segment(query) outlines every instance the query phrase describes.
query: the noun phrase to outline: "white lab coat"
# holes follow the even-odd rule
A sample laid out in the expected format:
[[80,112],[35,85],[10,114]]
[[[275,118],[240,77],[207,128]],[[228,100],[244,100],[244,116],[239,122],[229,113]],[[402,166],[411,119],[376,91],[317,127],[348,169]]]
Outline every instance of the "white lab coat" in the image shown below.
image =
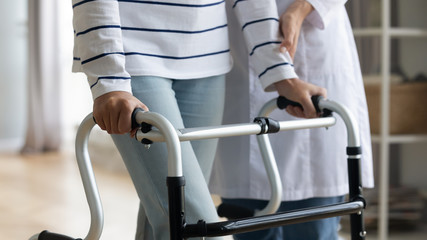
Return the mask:
[[[352,30],[344,5],[345,1],[325,1],[309,0],[315,8],[303,23],[299,39],[298,47],[294,60],[294,65],[299,78],[328,89],[328,98],[343,104],[348,107],[358,120],[363,154],[362,159],[362,183],[365,188],[374,186],[370,134],[367,108],[361,73]],[[337,124],[328,129],[299,130],[272,134],[270,138],[282,180],[284,201],[304,199],[314,197],[326,197],[342,195],[348,193],[346,144],[347,140],[345,126],[338,116]],[[227,198],[242,198],[269,199],[271,192],[255,136],[225,138],[220,140],[217,157],[214,164],[210,185],[211,192]],[[277,96],[276,92],[266,93],[262,88],[257,77],[249,68],[248,57],[238,25],[232,15],[229,15],[230,34],[235,65],[227,81],[227,94],[224,124],[250,122],[256,117],[262,105],[269,100]],[[279,121],[295,119],[283,111],[275,111],[270,117]],[[279,13],[283,12],[292,0],[277,0]]]

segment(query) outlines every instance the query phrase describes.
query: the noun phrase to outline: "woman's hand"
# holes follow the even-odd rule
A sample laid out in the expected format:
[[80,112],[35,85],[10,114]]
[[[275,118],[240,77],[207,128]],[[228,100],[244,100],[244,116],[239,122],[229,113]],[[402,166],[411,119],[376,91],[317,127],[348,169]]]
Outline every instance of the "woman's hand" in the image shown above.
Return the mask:
[[102,130],[106,130],[110,134],[123,134],[128,133],[132,131],[131,126],[131,119],[132,113],[135,108],[141,108],[148,112],[147,107],[130,93],[122,91],[114,91],[102,95],[94,100],[93,111],[93,115],[97,123]]
[[317,86],[303,81],[299,79],[295,78],[296,79],[288,79],[280,81],[275,83],[275,86],[279,95],[287,98],[290,100],[300,103],[303,107],[291,106],[287,106],[286,111],[290,114],[296,117],[305,118],[312,118],[319,117],[312,102],[311,97],[316,95],[320,96],[327,97],[327,93],[326,89]]
[[293,60],[297,48],[298,42],[301,26],[305,18],[313,9],[311,4],[304,0],[295,0],[280,17],[280,30],[283,37],[284,38],[280,46],[280,51],[284,54],[287,50]]

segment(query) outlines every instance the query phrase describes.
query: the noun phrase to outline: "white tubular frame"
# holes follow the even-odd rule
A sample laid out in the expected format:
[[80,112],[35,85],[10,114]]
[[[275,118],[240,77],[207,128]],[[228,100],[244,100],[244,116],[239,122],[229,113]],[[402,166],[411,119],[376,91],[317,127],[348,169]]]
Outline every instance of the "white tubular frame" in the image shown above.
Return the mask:
[[[268,177],[271,189],[271,197],[266,207],[265,208],[255,212],[255,216],[260,216],[275,213],[280,205],[282,194],[282,188],[280,176],[268,135],[263,134],[261,135],[257,135],[257,139]],[[348,138],[348,147],[360,147],[360,140],[358,134],[359,132],[357,123],[355,119],[348,109],[344,106],[332,101],[323,99],[319,101],[319,108],[322,112],[324,109],[328,109],[340,115],[346,125]],[[277,103],[276,99],[272,99],[263,106],[258,115],[262,117],[268,117],[277,107]],[[287,125],[290,122],[286,122]],[[281,132],[282,130],[282,124],[281,126]]]
[[[269,138],[265,133],[261,135],[257,135],[257,140],[269,181],[271,190],[271,196],[269,202],[265,208],[255,212],[255,216],[260,216],[275,213],[279,207],[281,202],[282,192],[282,185],[278,168],[276,162],[273,150],[272,150]],[[257,116],[268,117],[277,107],[277,102],[275,98],[264,105]]]
[[84,239],[87,240],[98,240],[101,235],[103,227],[103,212],[102,205],[95,178],[93,170],[88,151],[88,141],[90,133],[92,129],[95,124],[92,113],[83,120],[77,132],[75,149],[77,161],[83,184],[86,196],[90,211],[91,217],[91,222],[88,234]]
[[[153,112],[141,112],[136,113],[135,118],[138,123],[144,122],[152,125],[156,128],[146,133],[142,133],[140,129],[136,135],[136,140],[148,139],[154,142],[166,142],[168,150],[168,177],[179,177],[183,176],[180,144],[180,141],[185,141],[226,137],[259,134],[262,130],[261,126],[257,123],[235,124],[207,127],[181,129],[176,130],[168,120],[161,115]],[[82,122],[79,128],[76,139],[76,155],[79,168],[91,214],[91,223],[90,228],[85,240],[98,240],[101,236],[103,225],[103,210],[92,167],[88,152],[87,145],[90,132],[95,124],[92,114],[89,114]],[[268,206],[263,210],[256,214],[259,215],[275,212],[281,200],[281,184],[280,179],[268,138],[264,133],[258,136],[263,157],[270,180],[272,188],[272,199]],[[325,100],[320,100],[319,105],[321,109],[326,108],[334,111],[341,115],[346,123],[348,129],[350,146],[359,146],[358,136],[356,136],[357,130],[354,119],[344,107],[334,102]],[[281,131],[325,127],[333,126],[336,122],[335,117],[324,117],[326,118],[306,119],[279,122]],[[275,99],[267,103],[262,109],[260,114],[266,116],[276,108]]]
[[347,135],[348,147],[360,147],[360,141],[359,130],[357,122],[353,114],[352,115],[348,108],[342,105],[330,100],[322,100],[324,101],[319,101],[319,108],[322,109],[328,109],[338,114],[343,120],[347,129]]
[[168,177],[179,177],[183,175],[182,170],[182,162],[181,155],[180,140],[175,129],[172,125],[166,118],[161,115],[157,113],[151,112],[147,112],[139,111],[135,116],[136,123],[140,123],[144,122],[154,126],[158,128],[163,135],[165,140],[167,144],[168,156]]
[[[218,126],[191,128],[181,129],[175,130],[179,141],[187,141],[207,139],[228,137],[259,134],[261,131],[261,126],[257,123],[248,123],[244,124],[233,124]],[[280,122],[280,131],[294,130],[301,129],[324,127],[329,127],[335,124],[336,120],[332,117],[325,117],[327,118],[308,119]],[[162,130],[160,129],[159,122],[155,122],[151,124],[160,130],[155,129],[152,130],[147,133],[144,133],[139,129],[136,134],[136,140],[141,141],[147,139],[153,142],[165,142],[165,138],[162,134]],[[140,112],[136,114],[138,119],[145,119],[151,112]],[[181,176],[173,169],[168,169],[170,176]],[[177,165],[175,164],[167,164],[170,165]],[[171,159],[169,160],[176,161]]]
[[[267,206],[263,209],[255,212],[255,216],[260,216],[275,213],[280,205],[282,194],[282,186],[280,176],[268,135],[264,134],[257,135],[257,139],[269,181],[271,190],[271,197]],[[237,136],[259,134],[261,131],[261,126],[257,123],[247,123],[245,124],[234,124],[219,126],[181,129],[177,130],[177,134],[180,141],[186,141]],[[336,118],[331,117],[325,118],[305,119],[290,121],[284,121],[280,122],[280,131],[325,127],[333,126],[336,122]],[[161,142],[165,141],[161,131],[153,130],[147,133],[137,132],[136,139],[140,141],[145,138],[155,142]],[[277,109],[276,99],[272,99],[263,106],[258,115],[262,117],[268,117],[271,112]],[[142,122],[142,115],[147,113],[140,112],[142,113],[136,115],[140,118],[136,122]],[[168,175],[171,176],[178,176],[176,175]],[[169,171],[173,171],[171,168]]]

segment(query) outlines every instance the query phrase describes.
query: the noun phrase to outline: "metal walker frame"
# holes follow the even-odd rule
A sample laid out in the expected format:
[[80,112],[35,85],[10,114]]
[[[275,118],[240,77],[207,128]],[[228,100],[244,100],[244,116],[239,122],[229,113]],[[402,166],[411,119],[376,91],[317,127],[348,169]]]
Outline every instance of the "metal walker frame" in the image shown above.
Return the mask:
[[[170,240],[181,240],[196,237],[209,237],[222,236],[258,230],[285,225],[350,214],[351,240],[365,240],[366,232],[364,228],[363,213],[366,203],[362,195],[361,176],[360,172],[361,151],[358,127],[356,120],[349,110],[341,104],[320,98],[313,99],[313,102],[318,110],[329,113],[334,112],[342,118],[346,126],[347,132],[347,154],[349,189],[349,200],[343,203],[279,213],[275,213],[281,201],[281,185],[278,171],[267,133],[273,133],[281,131],[334,126],[336,119],[331,115],[325,117],[313,119],[305,119],[279,122],[267,117],[277,107],[281,109],[285,108],[288,102],[284,103],[280,98],[269,101],[260,111],[260,118],[256,118],[255,123],[234,124],[218,126],[182,129],[176,130],[168,120],[159,114],[152,112],[134,111],[133,118],[135,123],[144,126],[137,133],[136,138],[143,143],[148,144],[155,142],[166,142],[168,151],[168,174],[166,179],[168,188],[169,208]],[[208,223],[201,219],[196,223],[187,223],[185,218],[184,199],[184,191],[185,181],[182,170],[180,141],[185,141],[247,135],[256,134],[272,190],[272,197],[265,209],[255,213],[255,216],[225,221]],[[91,113],[82,122],[77,133],[75,146],[77,161],[91,214],[91,222],[89,230],[84,240],[99,240],[101,235],[103,226],[103,213],[101,201],[87,148],[90,131],[95,124]],[[30,240],[78,240],[73,238],[59,234],[44,231],[35,235]],[[158,129],[151,129],[152,125]]]

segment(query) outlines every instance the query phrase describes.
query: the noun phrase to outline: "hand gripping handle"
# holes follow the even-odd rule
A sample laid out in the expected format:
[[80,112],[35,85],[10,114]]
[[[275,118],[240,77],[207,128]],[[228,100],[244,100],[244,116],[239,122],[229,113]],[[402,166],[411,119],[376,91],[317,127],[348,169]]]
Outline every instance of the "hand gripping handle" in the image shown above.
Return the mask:
[[151,131],[152,127],[152,125],[144,122],[140,123],[137,121],[136,116],[138,112],[146,112],[141,108],[135,108],[132,114],[132,120],[131,118],[132,124],[132,129],[139,128],[141,128],[141,130],[143,133],[147,133],[147,132]]
[[[277,107],[280,109],[284,109],[288,106],[290,105],[293,106],[297,106],[303,108],[301,104],[297,102],[290,100],[283,96],[279,96],[277,99]],[[316,112],[320,113],[321,111],[319,107],[319,101],[324,98],[321,96],[315,95],[317,96],[312,96],[311,99],[314,106],[315,106]]]
[[[324,97],[317,95],[311,97],[312,102],[315,108],[317,113],[321,113],[321,116],[324,117],[329,116],[331,115],[331,111],[327,109],[321,109],[319,106],[319,102],[324,99]],[[290,100],[283,96],[279,96],[277,99],[277,107],[282,110],[286,108],[286,107],[290,105],[293,106],[297,106],[302,108],[303,109],[302,105],[300,103]]]

